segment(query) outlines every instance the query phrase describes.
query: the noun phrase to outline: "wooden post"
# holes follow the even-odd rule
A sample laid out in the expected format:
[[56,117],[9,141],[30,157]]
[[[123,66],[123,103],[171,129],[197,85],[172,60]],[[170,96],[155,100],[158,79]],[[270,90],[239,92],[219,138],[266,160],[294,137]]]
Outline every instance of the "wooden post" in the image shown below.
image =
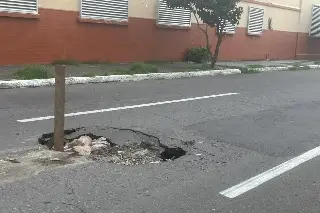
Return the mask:
[[57,151],[64,151],[64,124],[65,102],[65,66],[63,65],[56,65],[55,68],[55,85],[54,116],[54,149]]

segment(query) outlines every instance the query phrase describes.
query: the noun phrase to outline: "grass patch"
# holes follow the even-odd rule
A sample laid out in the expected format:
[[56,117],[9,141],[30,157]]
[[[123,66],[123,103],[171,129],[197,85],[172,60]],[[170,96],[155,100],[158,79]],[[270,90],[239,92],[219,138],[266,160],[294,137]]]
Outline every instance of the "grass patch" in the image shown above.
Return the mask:
[[106,76],[111,75],[133,75],[128,71],[130,70],[123,69],[117,68],[119,69],[114,69],[105,73]]
[[251,67],[251,69],[258,68],[262,68],[267,67],[262,65],[257,64],[253,64],[251,65],[247,65],[246,67],[250,69]]
[[54,61],[53,60],[52,65],[58,65],[56,64],[61,65],[66,65],[75,66],[79,66],[80,62],[73,59],[58,59]]
[[240,73],[247,74],[259,73],[259,71],[253,68],[241,67],[237,68],[242,72]]
[[205,63],[201,64],[201,65],[200,69],[203,70],[213,70],[217,68],[219,66],[212,67],[211,64],[208,64]]
[[24,80],[41,79],[45,79],[52,78],[54,77],[52,73],[47,70],[44,66],[37,66],[33,65],[35,66],[28,66],[22,69],[20,69],[13,74],[13,78],[14,77],[18,79]]
[[158,65],[167,64],[173,64],[174,62],[175,61],[171,61],[157,60],[151,60],[143,62],[147,64],[153,64],[155,65],[160,64]]
[[138,62],[140,63],[135,63],[128,69],[119,69],[121,68],[111,70],[111,71],[106,72],[105,76],[106,75],[128,75],[139,74],[156,73],[158,72],[158,70],[157,66],[153,64],[144,63]]
[[82,64],[91,65],[100,65],[107,64],[111,64],[111,62],[104,61],[92,60],[88,60],[90,61],[86,61],[82,62]]
[[129,71],[134,74],[137,73],[141,74],[152,73],[157,73],[158,71],[158,70],[157,66],[153,64],[143,63],[135,63],[130,67]]
[[92,60],[88,60],[90,61],[85,61],[81,63],[83,64],[92,65],[96,65],[101,64],[101,62]]
[[84,73],[83,72],[82,77],[94,77],[97,75],[93,72],[88,72],[90,73]]

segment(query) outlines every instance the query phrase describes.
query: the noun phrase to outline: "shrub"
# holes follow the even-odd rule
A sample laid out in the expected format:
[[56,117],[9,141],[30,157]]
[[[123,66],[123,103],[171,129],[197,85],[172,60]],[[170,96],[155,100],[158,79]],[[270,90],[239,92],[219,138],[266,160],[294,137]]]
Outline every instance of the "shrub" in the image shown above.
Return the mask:
[[199,63],[208,62],[210,59],[210,53],[206,48],[202,47],[198,47],[196,48],[191,48],[186,50],[185,55],[185,61],[191,61],[189,62]]
[[45,79],[52,78],[53,76],[53,74],[47,70],[44,66],[38,66],[32,65],[34,66],[28,66],[22,69],[20,69],[12,75],[15,77],[19,79],[25,80],[38,79]]
[[135,63],[130,67],[129,71],[131,74],[140,73],[140,74],[149,73],[157,73],[158,71],[158,69],[156,65],[145,63]]

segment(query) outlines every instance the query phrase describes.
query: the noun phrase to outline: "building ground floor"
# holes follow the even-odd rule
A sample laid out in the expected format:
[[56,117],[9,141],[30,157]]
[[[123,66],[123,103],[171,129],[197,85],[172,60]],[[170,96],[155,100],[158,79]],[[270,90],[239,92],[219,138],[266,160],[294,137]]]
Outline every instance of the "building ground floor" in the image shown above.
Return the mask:
[[[181,60],[187,48],[205,45],[205,37],[196,24],[192,24],[191,28],[183,29],[157,27],[155,19],[147,19],[130,17],[127,24],[113,24],[84,22],[78,19],[80,12],[72,11],[66,11],[40,8],[37,16],[0,17],[0,65],[17,64],[49,63],[58,59],[72,59],[82,61],[124,62],[135,61],[166,61]],[[320,59],[320,39],[310,38],[308,33],[302,33],[267,30],[260,36],[248,36],[246,28],[239,27],[234,35],[226,35],[222,44],[219,61],[246,60],[261,60],[270,59],[275,60],[298,59]],[[212,42],[215,42],[215,32],[212,28]]]

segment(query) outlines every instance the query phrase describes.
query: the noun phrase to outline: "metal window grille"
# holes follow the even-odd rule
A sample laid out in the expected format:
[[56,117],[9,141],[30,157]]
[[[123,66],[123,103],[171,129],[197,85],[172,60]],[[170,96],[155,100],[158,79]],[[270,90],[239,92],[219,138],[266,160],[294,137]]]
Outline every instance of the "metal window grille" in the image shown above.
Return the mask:
[[228,21],[226,21],[226,25],[223,31],[224,34],[235,34],[235,32],[236,26],[232,24]]
[[38,4],[37,0],[0,0],[0,11],[5,12],[11,12],[28,13],[37,14],[38,12]]
[[184,8],[178,8],[172,9],[168,8],[166,2],[163,0],[158,0],[158,18],[157,22],[159,25],[178,26],[188,27],[191,26],[191,14],[190,10],[182,9]]
[[253,7],[249,7],[249,12],[248,29],[248,34],[251,35],[260,35],[263,33],[264,15],[264,9]]
[[310,29],[310,36],[315,37],[320,37],[320,5],[313,5],[312,10],[312,17]]
[[81,13],[81,18],[100,19],[116,21],[127,21],[128,19],[128,0],[81,0],[81,8],[80,15]]

